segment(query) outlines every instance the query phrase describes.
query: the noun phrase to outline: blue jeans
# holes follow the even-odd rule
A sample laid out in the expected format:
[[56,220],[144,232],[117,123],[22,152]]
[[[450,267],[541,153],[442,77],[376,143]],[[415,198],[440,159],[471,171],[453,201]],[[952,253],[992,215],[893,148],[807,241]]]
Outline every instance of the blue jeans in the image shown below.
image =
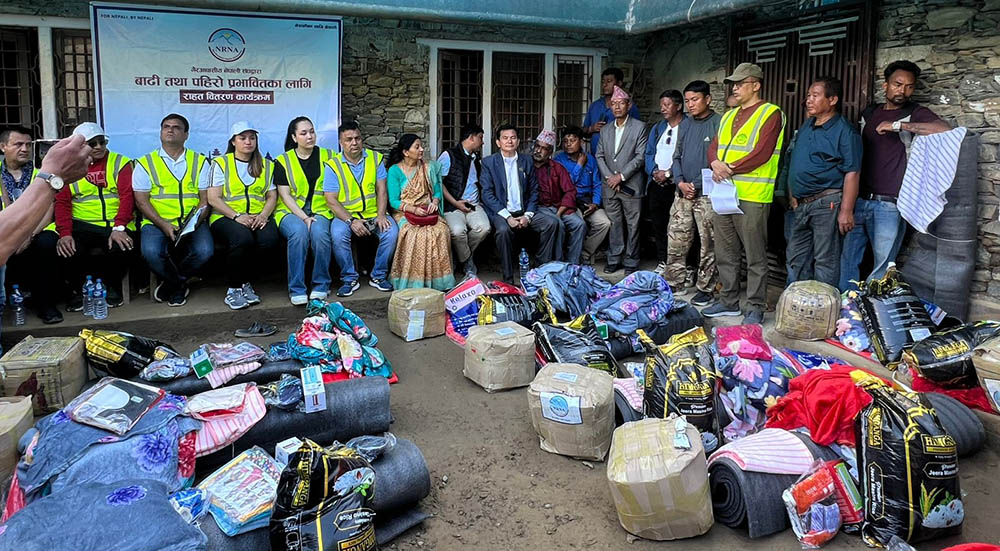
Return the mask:
[[[331,223],[331,233],[333,240],[334,256],[340,268],[342,283],[357,281],[358,275],[354,263],[351,246],[352,238],[354,234],[349,224],[335,218]],[[378,246],[371,278],[375,280],[385,280],[388,274],[390,262],[395,251],[398,233],[398,226],[392,218],[388,217],[391,225],[387,230],[381,231],[376,224],[374,233],[378,238]]]
[[214,251],[214,242],[208,222],[204,222],[177,244],[171,243],[161,230],[152,224],[141,226],[141,252],[150,269],[163,281],[174,287],[182,285],[212,258]]
[[330,220],[323,216],[315,215],[315,220],[307,230],[306,223],[293,214],[285,214],[279,225],[279,231],[287,240],[288,286],[290,296],[306,295],[305,266],[308,253],[312,249],[314,260],[312,279],[313,291],[328,292],[331,284],[330,265],[332,250],[332,239],[330,229]]
[[840,290],[856,289],[856,285],[850,282],[859,280],[859,268],[869,241],[872,245],[874,262],[873,272],[865,279],[877,279],[883,277],[890,262],[894,262],[899,251],[905,232],[906,224],[894,203],[883,201],[867,200],[858,198],[854,210],[855,228],[845,236],[841,258],[840,281]]

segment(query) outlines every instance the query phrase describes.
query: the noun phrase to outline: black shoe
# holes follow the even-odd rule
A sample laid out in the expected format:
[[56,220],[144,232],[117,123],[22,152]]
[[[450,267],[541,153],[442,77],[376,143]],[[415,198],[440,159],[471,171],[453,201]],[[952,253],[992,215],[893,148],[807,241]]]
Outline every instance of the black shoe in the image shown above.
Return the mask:
[[611,263],[607,264],[603,270],[603,272],[609,274],[614,273],[620,270],[621,269],[621,265],[615,264],[609,264]]
[[60,311],[51,305],[49,305],[40,309],[38,314],[42,322],[47,325],[60,323],[64,321],[64,319]]
[[153,292],[153,297],[155,301],[160,303],[164,302],[168,298],[172,296],[172,292],[166,281],[160,281],[154,289]]
[[638,268],[632,267],[626,267],[624,272],[626,277],[638,271]]
[[714,299],[712,294],[700,291],[690,300],[691,304],[698,306],[705,306],[711,303]]
[[108,288],[106,300],[109,308],[114,308],[122,306],[124,302],[121,292],[117,290],[112,288]]
[[83,299],[82,295],[78,294],[73,294],[69,300],[66,307],[66,312],[79,312],[83,310]]
[[180,287],[172,292],[168,301],[168,306],[174,307],[178,307],[182,306],[186,304],[186,299],[189,293],[188,289],[184,287]]

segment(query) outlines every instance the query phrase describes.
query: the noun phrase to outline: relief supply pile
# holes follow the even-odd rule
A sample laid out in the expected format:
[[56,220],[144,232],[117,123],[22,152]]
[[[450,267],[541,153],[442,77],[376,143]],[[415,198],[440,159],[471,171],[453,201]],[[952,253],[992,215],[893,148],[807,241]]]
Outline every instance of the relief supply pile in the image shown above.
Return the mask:
[[550,363],[543,368],[529,385],[528,401],[532,424],[539,437],[541,449],[550,452],[584,459],[603,460],[610,446],[615,420],[615,406],[612,376],[604,372],[578,365]]
[[535,375],[535,339],[532,331],[514,322],[508,321],[500,323],[470,327],[465,346],[464,375],[488,392],[526,386],[531,383]]
[[421,288],[395,290],[390,297],[388,308],[388,319],[390,331],[407,341],[412,341],[444,335],[446,323],[445,294],[438,290]]

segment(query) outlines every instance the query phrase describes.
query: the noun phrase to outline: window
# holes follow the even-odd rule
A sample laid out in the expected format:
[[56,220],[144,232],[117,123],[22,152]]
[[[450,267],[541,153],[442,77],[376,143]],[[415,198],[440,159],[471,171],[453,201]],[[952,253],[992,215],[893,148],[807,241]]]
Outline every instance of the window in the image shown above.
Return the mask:
[[76,126],[83,122],[96,120],[96,112],[92,66],[92,51],[89,31],[80,30],[58,29],[53,31],[57,105],[57,122],[60,137],[69,135]]
[[470,122],[482,124],[482,87],[483,55],[482,51],[452,50],[441,50],[440,55],[440,74],[438,96],[439,111],[438,122],[440,129],[438,136],[437,151],[442,151],[457,142],[462,126]]
[[41,126],[41,102],[37,44],[37,32],[33,29],[0,27],[0,125],[21,125],[33,130],[36,136],[40,136]]
[[592,58],[584,56],[556,55],[556,62],[556,127],[557,131],[569,125],[580,125],[584,119],[588,108],[593,98],[591,93],[593,76],[592,65]]
[[452,40],[418,39],[418,43],[430,47],[429,82],[432,96],[430,120],[437,122],[431,125],[429,140],[434,156],[457,140],[460,127],[468,121],[478,122],[484,129],[483,154],[493,153],[493,129],[502,123],[511,123],[518,127],[525,149],[542,129],[557,130],[567,124],[581,124],[590,101],[599,93],[600,82],[594,75],[594,68],[599,67],[606,50],[598,48],[565,47]]
[[544,55],[536,54],[501,53],[497,52],[493,54],[492,120],[495,127],[504,124],[513,124],[518,130],[520,136],[522,149],[527,149],[543,127],[544,113]]

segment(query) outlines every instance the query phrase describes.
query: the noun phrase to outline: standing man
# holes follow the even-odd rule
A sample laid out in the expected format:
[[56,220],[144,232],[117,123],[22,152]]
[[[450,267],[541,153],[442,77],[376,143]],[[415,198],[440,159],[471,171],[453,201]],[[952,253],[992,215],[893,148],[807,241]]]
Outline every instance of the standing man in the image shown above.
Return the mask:
[[[554,216],[559,222],[557,226],[557,242],[555,248],[555,260],[564,260],[571,264],[579,264],[586,231],[586,224],[577,209],[576,190],[568,172],[562,165],[551,160],[556,141],[555,132],[548,130],[543,130],[536,139],[532,151],[535,172],[538,182],[540,211]],[[565,256],[563,250],[564,244],[566,248]]]
[[341,153],[337,153],[326,163],[323,187],[326,200],[335,217],[331,224],[334,254],[341,271],[342,285],[336,295],[342,297],[350,296],[360,288],[351,245],[354,236],[363,237],[373,235],[378,236],[378,245],[369,285],[383,292],[390,292],[394,289],[387,279],[389,268],[396,246],[398,227],[393,219],[385,214],[388,204],[387,187],[387,170],[383,162],[383,155],[363,147],[363,138],[357,123],[350,121],[342,124],[338,131]]
[[696,284],[697,292],[690,303],[701,306],[711,304],[718,277],[712,221],[713,213],[710,199],[702,193],[701,171],[708,167],[707,153],[711,142],[717,134],[722,117],[711,109],[710,86],[705,82],[697,79],[684,88],[684,97],[689,116],[679,123],[677,145],[673,158],[672,172],[677,189],[670,211],[666,268],[664,277],[672,288],[683,288],[687,273],[686,260],[696,229],[700,239],[699,261]]
[[[169,114],[161,122],[161,147],[139,159],[133,172],[132,185],[137,207],[144,216],[141,227],[141,252],[148,265],[161,281],[152,292],[156,302],[167,301],[169,306],[176,307],[183,306],[189,293],[187,282],[214,254],[214,241],[208,224],[203,223],[209,214],[207,194],[210,170],[206,170],[207,160],[204,155],[184,147],[189,134],[189,121],[179,114]],[[194,231],[181,237],[180,233],[189,217],[201,207],[207,207],[201,212]]]
[[731,85],[736,106],[722,117],[718,134],[709,147],[708,158],[715,182],[730,180],[735,187],[741,214],[716,214],[713,218],[716,254],[722,289],[719,302],[705,309],[702,314],[708,317],[740,315],[739,300],[741,258],[745,252],[747,260],[747,305],[743,324],[761,324],[767,304],[767,219],[773,198],[785,123],[783,114],[778,106],[761,100],[763,73],[758,65],[742,62],[725,81]]
[[645,153],[648,135],[645,124],[629,114],[631,104],[630,97],[620,87],[615,87],[610,104],[615,118],[613,124],[604,127],[601,131],[601,140],[597,155],[597,159],[604,185],[602,192],[608,216],[612,223],[607,264],[603,273],[615,273],[624,265],[626,276],[636,271],[639,263],[639,237],[638,232],[642,201],[646,186],[646,176],[643,170]]
[[840,261],[843,236],[854,227],[854,204],[857,197],[862,151],[861,138],[854,128],[838,112],[843,88],[841,81],[833,77],[821,77],[809,88],[805,105],[809,117],[797,132],[789,149],[790,157],[788,168],[789,202],[795,215],[790,238],[787,247],[787,255],[791,281],[814,279],[836,287],[840,280]]
[[80,291],[86,274],[102,278],[107,290],[108,307],[122,306],[123,302],[121,284],[127,270],[134,245],[134,197],[131,184],[133,167],[130,158],[108,149],[108,138],[100,126],[92,122],[86,122],[76,127],[72,133],[83,136],[91,150],[91,162],[86,176],[74,182],[68,182],[56,197],[55,206],[56,227],[59,238],[56,248],[58,255],[68,260],[69,268],[69,281],[73,294],[66,311],[74,312],[83,310],[83,298]]
[[[645,169],[653,183],[648,190],[650,211],[652,215],[654,238],[656,243],[658,264],[654,271],[662,277],[666,273],[668,254],[668,233],[669,219],[665,214],[671,211],[675,189],[672,171],[674,155],[678,142],[679,126],[685,118],[683,110],[683,98],[679,90],[671,89],[660,93],[660,111],[664,119],[652,127],[645,151]],[[671,282],[673,289],[684,290],[683,277],[677,286]]]
[[[20,287],[31,292],[31,300],[38,317],[46,324],[62,323],[64,317],[55,306],[55,297],[60,295],[62,285],[57,276],[59,272],[55,249],[58,238],[51,223],[52,211],[50,203],[48,212],[32,229],[31,233],[19,246],[6,265],[0,266],[0,313],[6,303],[5,274],[8,264],[11,270],[10,280],[19,283]],[[0,177],[2,181],[2,198],[0,210],[10,206],[23,194],[38,173],[31,159],[31,130],[16,126],[0,131],[0,149],[3,153],[3,160],[0,164]]]
[[577,208],[588,225],[581,255],[581,262],[588,265],[592,264],[594,253],[604,240],[610,229],[611,223],[601,206],[602,202],[602,186],[600,174],[596,159],[584,150],[584,131],[576,126],[570,126],[563,130],[562,149],[553,159],[561,164],[568,172],[576,188],[576,198]]
[[863,113],[860,122],[863,151],[858,199],[854,209],[855,226],[845,238],[841,260],[839,288],[843,291],[854,286],[851,282],[859,279],[859,266],[870,241],[874,257],[874,268],[868,279],[883,277],[890,262],[894,262],[904,237],[906,225],[896,206],[896,201],[907,166],[907,145],[914,135],[929,135],[951,130],[950,126],[930,110],[910,100],[921,72],[917,64],[902,59],[889,64],[884,71],[886,103],[868,106]]
[[539,211],[537,178],[531,158],[518,152],[519,142],[518,130],[513,125],[503,124],[496,131],[496,144],[499,151],[483,159],[481,179],[482,200],[492,223],[497,247],[501,262],[503,280],[508,283],[514,283],[515,258],[518,254],[514,244],[515,239],[530,231],[537,234],[539,243],[536,259],[540,265],[553,260],[558,239],[559,221],[550,214]]
[[443,214],[451,233],[451,242],[456,260],[464,270],[466,277],[475,277],[477,272],[473,257],[475,251],[490,232],[490,220],[481,205],[480,197],[479,174],[481,170],[480,150],[483,143],[484,131],[480,126],[474,123],[467,123],[461,130],[459,143],[441,153],[438,159],[440,164],[443,181],[442,189],[445,200],[443,207]]
[[[617,68],[608,68],[602,72],[601,87],[602,96],[593,102],[589,107],[583,123],[584,131],[590,140],[590,153],[596,157],[597,154],[601,131],[604,126],[615,119],[611,106],[612,96],[615,88],[624,88],[624,74],[622,70]],[[628,114],[635,119],[639,119],[639,113],[636,106],[632,105]]]

